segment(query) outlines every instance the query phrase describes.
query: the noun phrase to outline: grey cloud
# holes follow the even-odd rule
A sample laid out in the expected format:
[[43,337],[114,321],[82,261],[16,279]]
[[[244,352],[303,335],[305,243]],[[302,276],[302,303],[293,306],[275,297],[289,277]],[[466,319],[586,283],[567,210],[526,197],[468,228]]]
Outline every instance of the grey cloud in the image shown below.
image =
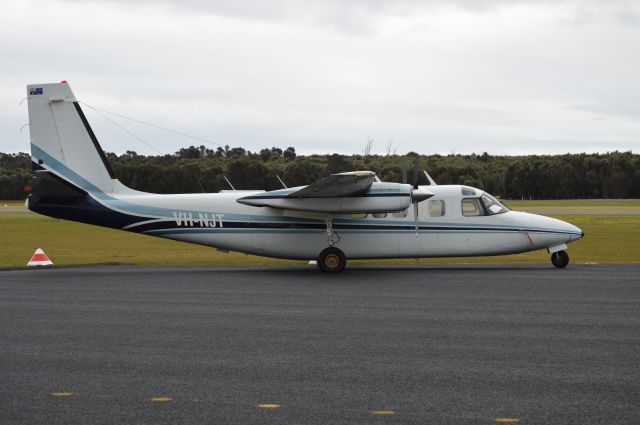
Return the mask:
[[[86,0],[31,2],[22,14],[0,16],[0,57],[4,57],[0,73],[0,152],[28,149],[28,132],[17,133],[27,118],[25,106],[16,108],[27,83],[69,80],[82,102],[225,144],[238,145],[254,150],[267,146],[295,146],[299,152],[359,152],[369,135],[376,139],[374,150],[382,151],[385,140],[394,139],[401,153],[412,150],[428,153],[486,151],[500,153],[587,151],[640,148],[640,112],[637,105],[640,69],[639,30],[633,23],[638,7],[632,2],[566,1],[406,1],[402,2],[329,0],[254,2],[139,0]],[[91,110],[86,112],[106,150],[154,153]],[[122,124],[165,153],[195,141],[152,131],[123,120]],[[583,11],[586,18],[582,24],[560,22],[556,18]],[[40,25],[32,25],[31,17],[46,9],[51,16]],[[406,28],[424,23],[424,29],[407,34]],[[530,6],[501,13],[513,4]],[[429,13],[447,4],[447,13]],[[386,30],[375,33],[383,20]],[[88,10],[96,19],[85,19]]]
[[638,22],[638,6],[626,0],[497,0],[342,0],[274,0],[270,1],[240,0],[229,1],[225,0],[63,0],[70,2],[122,3],[128,6],[135,4],[146,6],[165,5],[178,12],[189,13],[204,13],[239,19],[245,19],[272,22],[285,22],[290,25],[308,26],[348,33],[366,33],[374,31],[376,19],[386,16],[404,16],[433,11],[446,6],[476,13],[486,13],[501,8],[523,5],[538,6],[568,6],[573,8],[574,16],[565,22],[582,24],[613,16],[623,23],[634,24]]
[[616,15],[617,19],[620,23],[625,25],[636,26],[640,25],[640,13],[632,9],[628,8],[629,9],[623,9],[619,11]]
[[571,106],[572,109],[576,110],[589,112],[595,114],[598,118],[615,117],[621,117],[633,120],[634,121],[640,121],[640,104],[636,103],[626,102],[624,98],[622,98],[615,101],[610,101],[597,103],[583,104],[576,104]]

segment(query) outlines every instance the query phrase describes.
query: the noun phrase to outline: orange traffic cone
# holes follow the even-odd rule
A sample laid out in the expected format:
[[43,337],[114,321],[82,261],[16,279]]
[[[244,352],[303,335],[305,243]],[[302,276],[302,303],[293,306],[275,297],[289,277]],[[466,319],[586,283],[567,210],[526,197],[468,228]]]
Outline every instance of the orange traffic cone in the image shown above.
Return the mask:
[[27,264],[28,267],[33,266],[43,266],[50,265],[54,264],[52,262],[44,252],[42,249],[38,248],[33,255],[30,260]]

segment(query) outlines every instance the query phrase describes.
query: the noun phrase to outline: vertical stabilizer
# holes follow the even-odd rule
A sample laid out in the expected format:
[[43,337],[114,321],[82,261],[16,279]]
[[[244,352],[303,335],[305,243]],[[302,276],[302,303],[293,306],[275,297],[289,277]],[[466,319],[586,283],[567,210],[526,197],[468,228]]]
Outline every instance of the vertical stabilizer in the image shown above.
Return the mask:
[[60,83],[27,85],[27,89],[32,161],[35,169],[45,169],[89,192],[100,192],[111,193],[121,186],[117,180],[84,114],[69,85],[65,82]]

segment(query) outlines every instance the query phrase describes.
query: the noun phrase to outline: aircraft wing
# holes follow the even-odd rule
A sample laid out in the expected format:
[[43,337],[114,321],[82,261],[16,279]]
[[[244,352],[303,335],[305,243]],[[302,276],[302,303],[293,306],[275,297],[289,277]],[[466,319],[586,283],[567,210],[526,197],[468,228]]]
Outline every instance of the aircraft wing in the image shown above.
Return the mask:
[[301,211],[309,213],[328,214],[361,213],[394,212],[400,211],[409,207],[412,197],[412,185],[394,183],[374,182],[376,173],[369,171],[356,171],[344,173],[334,174],[318,180],[308,186],[253,194],[237,199],[237,203],[259,207],[269,207],[289,211]]
[[357,196],[365,193],[368,191],[375,179],[375,173],[371,171],[356,171],[329,175],[329,176],[320,179],[313,183],[305,187],[287,195],[288,198],[327,198]]

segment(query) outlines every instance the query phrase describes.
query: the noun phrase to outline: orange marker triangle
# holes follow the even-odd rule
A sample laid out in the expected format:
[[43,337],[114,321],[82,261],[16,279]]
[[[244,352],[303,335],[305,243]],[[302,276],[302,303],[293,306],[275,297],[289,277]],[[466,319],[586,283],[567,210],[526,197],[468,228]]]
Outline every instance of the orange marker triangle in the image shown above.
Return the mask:
[[33,255],[30,260],[27,264],[28,267],[33,266],[41,266],[52,265],[53,263],[44,252],[42,249],[38,248]]

